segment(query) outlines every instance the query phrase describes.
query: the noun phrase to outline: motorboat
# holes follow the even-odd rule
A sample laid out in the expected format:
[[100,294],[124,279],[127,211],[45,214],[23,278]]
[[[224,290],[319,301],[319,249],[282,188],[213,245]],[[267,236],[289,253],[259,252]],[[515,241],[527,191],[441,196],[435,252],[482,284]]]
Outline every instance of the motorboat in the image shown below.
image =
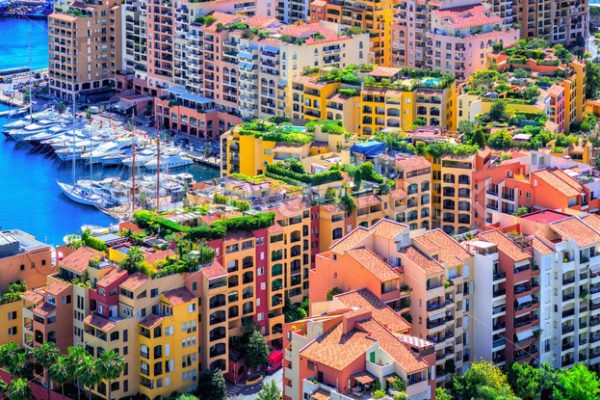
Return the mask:
[[194,162],[189,158],[176,153],[172,153],[160,157],[160,161],[155,158],[144,164],[144,167],[149,170],[157,171],[159,164],[161,170],[166,169],[170,169],[182,167],[192,164]]
[[48,129],[53,126],[58,125],[63,121],[59,120],[41,120],[34,123],[27,125],[22,129],[10,131],[8,134],[13,140],[18,141],[22,141],[31,136],[44,132]]
[[[156,149],[150,148],[145,148],[135,152],[135,166],[138,167],[144,166],[148,162],[156,157]],[[133,156],[129,156],[122,160],[122,164],[128,167],[132,167],[134,163],[133,162]]]

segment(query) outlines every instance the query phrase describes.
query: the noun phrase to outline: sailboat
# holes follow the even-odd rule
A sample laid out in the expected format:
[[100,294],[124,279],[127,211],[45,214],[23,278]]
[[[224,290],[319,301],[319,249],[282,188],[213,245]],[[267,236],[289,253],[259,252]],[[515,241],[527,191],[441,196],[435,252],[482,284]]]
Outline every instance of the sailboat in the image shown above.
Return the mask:
[[[106,207],[110,205],[99,195],[93,193],[86,189],[78,186],[75,175],[76,167],[75,168],[76,157],[72,155],[72,177],[73,185],[58,181],[57,183],[66,197],[73,201],[83,205],[98,207]],[[75,100],[73,100],[73,116],[75,119]],[[74,145],[75,142],[75,134],[72,135]],[[73,145],[73,152],[75,148]]]

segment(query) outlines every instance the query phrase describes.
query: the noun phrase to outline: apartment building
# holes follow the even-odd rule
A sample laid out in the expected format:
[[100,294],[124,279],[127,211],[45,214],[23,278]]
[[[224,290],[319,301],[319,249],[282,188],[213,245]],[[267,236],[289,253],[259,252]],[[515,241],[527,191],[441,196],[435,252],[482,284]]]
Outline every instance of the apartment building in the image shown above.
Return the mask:
[[547,150],[523,153],[515,152],[510,162],[496,162],[498,154],[488,153],[480,153],[477,162],[481,164],[474,176],[474,187],[478,188],[475,194],[475,219],[480,227],[493,222],[493,214],[498,213],[512,214],[522,207],[532,210],[548,208],[576,214],[583,212],[593,212],[599,209],[597,184],[598,180],[594,175],[593,168],[589,165],[575,160],[581,153],[573,154],[573,158],[566,158],[562,155],[553,155]]
[[115,74],[121,70],[122,62],[122,22],[120,1],[100,1],[74,2],[66,6],[59,7],[48,17],[49,65],[49,86],[51,95],[69,102],[74,101],[91,103],[109,98],[113,93]]
[[454,74],[459,80],[463,80],[486,65],[486,55],[492,52],[493,43],[501,43],[507,46],[519,40],[519,34],[517,30],[505,25],[503,20],[478,0],[467,0],[447,2],[430,2],[421,0],[404,1],[397,7],[392,28],[392,41],[393,65],[405,65],[413,67],[427,67]]
[[400,1],[396,0],[385,0],[381,1],[369,0],[361,0],[350,3],[340,0],[318,0],[310,2],[310,21],[314,22],[321,21],[335,22],[349,27],[353,32],[370,32],[370,62],[383,66],[392,66],[391,29],[394,19],[394,9]]
[[314,316],[307,319],[286,324],[284,383],[283,392],[284,398],[292,400],[301,399],[336,398],[351,399],[365,396],[367,389],[377,383],[389,394],[395,393],[392,383],[399,380],[405,384],[407,399],[430,399],[434,394],[434,356],[432,343],[408,335],[409,325],[394,311],[382,303],[365,289],[335,295],[332,300],[315,306]]
[[468,366],[472,358],[472,328],[470,313],[473,302],[472,286],[474,263],[473,255],[464,249],[460,244],[440,230],[416,233],[410,238],[408,226],[384,219],[367,228],[360,226],[332,245],[329,250],[317,255],[315,269],[310,271],[309,299],[313,305],[326,300],[329,291],[335,288],[339,292],[363,289],[410,322],[412,336],[433,343],[436,356],[436,368],[435,379],[438,384],[444,382],[447,374],[463,370]]
[[350,64],[362,64],[368,61],[368,34],[349,35],[337,24],[322,22],[299,25],[284,25],[275,19],[261,16],[245,17],[216,11],[189,22],[175,62],[177,73],[173,80],[176,87],[166,90],[165,95],[156,105],[159,121],[175,130],[189,134],[201,136],[213,134],[210,130],[222,133],[242,119],[263,118],[289,115],[291,111],[292,79],[301,74],[306,67],[325,67],[340,68]]
[[477,158],[476,154],[462,156],[458,155],[447,154],[439,157],[427,157],[432,165],[432,228],[440,227],[445,232],[450,235],[466,233],[474,227],[475,215],[474,203],[475,199],[475,192],[472,185],[474,174],[477,168]]
[[512,5],[515,18],[514,21],[520,25],[520,36],[525,39],[535,37],[544,39],[553,44],[560,43],[569,46],[583,46],[588,36],[589,17],[588,12],[589,8],[589,4],[588,0],[577,0],[565,2],[557,2],[549,0],[517,1],[512,0]]
[[267,9],[274,7],[275,11],[275,17],[286,24],[291,24],[297,22],[309,21],[309,7],[310,3],[309,0],[276,0],[266,0],[274,3],[271,5],[267,4]]
[[[515,310],[514,319],[505,318],[505,327],[498,325],[493,327],[494,352],[502,347],[499,332],[503,335],[516,360],[522,360],[533,356],[541,362],[550,362],[555,368],[567,367],[577,362],[593,367],[600,362],[600,334],[597,322],[600,303],[598,296],[600,292],[597,255],[600,238],[598,217],[592,214],[578,217],[552,210],[541,210],[518,218],[498,214],[494,224],[509,233],[505,235],[495,231],[483,233],[484,238],[494,237],[497,242],[504,242],[496,251],[487,249],[489,254],[475,256],[487,260],[476,268],[476,281],[487,286],[483,281],[493,273],[494,297],[492,318],[499,323],[504,311]],[[491,300],[489,294],[482,297],[482,309],[478,303],[476,312],[482,312],[482,324],[489,320]],[[477,329],[476,347],[488,353],[487,344],[479,347],[481,335],[489,342],[491,332]],[[506,306],[495,303],[502,290],[506,289]],[[512,288],[516,300],[513,304],[508,298]],[[512,324],[515,334],[511,339],[509,331]],[[522,258],[522,262],[514,263],[515,258]],[[489,269],[495,264],[500,270]],[[474,246],[482,249],[480,243],[476,242]],[[516,284],[511,288],[510,279]],[[482,276],[477,275],[478,271],[483,272]],[[522,279],[521,274],[527,275]]]

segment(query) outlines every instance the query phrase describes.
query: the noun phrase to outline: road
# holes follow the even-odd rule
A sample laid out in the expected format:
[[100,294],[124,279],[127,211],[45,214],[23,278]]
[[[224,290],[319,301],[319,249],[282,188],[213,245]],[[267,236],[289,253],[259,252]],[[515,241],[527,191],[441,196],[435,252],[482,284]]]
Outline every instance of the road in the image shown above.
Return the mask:
[[259,384],[252,386],[236,385],[238,386],[228,385],[227,391],[228,395],[228,399],[237,400],[253,400],[257,399],[257,394],[261,389],[263,384],[268,383],[271,381],[275,381],[278,387],[282,390],[282,378],[283,368],[280,368],[277,372],[272,375],[268,376]]

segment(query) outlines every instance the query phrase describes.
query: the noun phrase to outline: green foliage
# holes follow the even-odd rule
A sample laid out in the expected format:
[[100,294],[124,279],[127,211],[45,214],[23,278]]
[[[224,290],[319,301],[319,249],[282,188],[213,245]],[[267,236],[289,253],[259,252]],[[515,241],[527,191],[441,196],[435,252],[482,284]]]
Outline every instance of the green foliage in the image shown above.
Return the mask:
[[571,368],[566,368],[560,371],[558,378],[560,388],[557,390],[562,394],[555,397],[570,400],[594,400],[599,398],[600,394],[600,380],[595,372],[588,370],[583,364],[577,364]]
[[285,322],[292,322],[306,318],[308,314],[308,303],[303,307],[304,303],[299,306],[291,304],[290,300],[286,295],[284,306],[283,313],[284,311]]
[[145,266],[145,258],[143,253],[138,246],[132,246],[128,251],[127,255],[121,263],[121,267],[125,270],[131,273],[136,272],[140,272],[147,273]]
[[438,387],[437,389],[436,387],[435,399],[438,400],[453,400],[453,398],[451,394],[444,388],[442,387]]
[[332,300],[334,296],[335,296],[344,292],[343,291],[342,289],[338,287],[334,287],[327,292],[327,300]]
[[492,121],[501,121],[506,119],[506,104],[503,100],[499,99],[494,102],[491,107],[489,112],[489,116]]
[[248,342],[244,349],[244,355],[245,363],[246,367],[252,370],[255,370],[266,365],[268,361],[269,351],[268,347],[263,336],[258,330],[254,330],[251,334],[249,338]]
[[213,201],[218,204],[226,204],[238,208],[241,212],[249,210],[251,207],[251,203],[245,200],[241,200],[228,196],[222,195],[216,192],[213,197]]
[[360,91],[359,89],[351,88],[341,88],[337,90],[340,95],[342,95],[351,97],[355,97],[360,95]]
[[319,76],[318,81],[321,82],[339,82],[355,86],[361,86],[361,79],[357,73],[358,66],[352,64],[340,69],[334,69],[329,71],[325,74]]
[[472,399],[493,400],[501,398],[505,399],[516,400],[517,398],[513,393],[508,381],[507,377],[499,368],[494,366],[492,362],[476,362],[462,375],[453,376],[453,396],[459,399]]
[[337,181],[344,179],[339,169],[333,169],[323,172],[309,175],[304,170],[301,163],[296,160],[291,159],[284,162],[280,162],[268,165],[267,166],[267,176],[286,181],[286,182],[291,179],[288,183],[297,182],[306,184],[310,186],[315,186]]
[[220,371],[216,369],[212,369],[201,372],[198,381],[198,393],[201,400],[226,400],[227,398],[226,386],[225,381]]
[[376,399],[383,399],[381,398],[385,397],[386,393],[384,390],[380,389],[373,391],[373,398]]
[[500,129],[490,135],[486,143],[492,148],[498,150],[505,150],[513,148],[514,144],[512,139],[512,135],[507,131],[503,129]]
[[346,212],[346,213],[351,214],[356,208],[356,204],[354,200],[351,196],[346,194],[340,198],[340,204],[345,208]]
[[8,388],[6,395],[7,400],[27,400],[31,398],[30,388],[27,380],[23,378],[19,378],[12,381]]
[[107,251],[108,248],[106,244],[101,240],[91,235],[91,230],[87,229],[82,233],[81,239],[85,245],[99,251],[103,252]]
[[427,145],[423,147],[420,151],[419,155],[426,155],[430,156],[434,158],[439,158],[445,156],[457,156],[459,157],[472,155],[476,153],[479,149],[477,145],[459,144],[448,142],[435,142]]
[[589,99],[596,99],[599,97],[600,87],[600,63],[596,63],[588,60],[586,63],[586,97]]
[[269,122],[258,120],[243,123],[240,128],[239,134],[244,136],[247,135],[262,139],[266,141],[281,142],[292,144],[304,145],[312,142],[312,136],[302,132],[295,131],[290,129],[291,127],[288,123],[280,124],[276,124]]
[[197,15],[194,21],[196,24],[209,26],[213,24],[216,20],[215,16],[209,15]]
[[380,184],[384,182],[384,178],[377,172],[375,171],[374,166],[371,162],[366,162],[360,165],[359,165],[355,173],[355,174],[359,174],[362,180],[371,181],[371,182],[380,183]]
[[61,355],[57,359],[53,364],[49,367],[48,372],[49,377],[55,385],[61,386],[61,392],[64,396],[64,385],[73,380],[73,377],[70,373],[66,357]]
[[124,372],[125,364],[123,357],[111,349],[102,352],[95,365],[96,371],[100,379],[106,381],[108,390],[108,399],[110,400],[111,396],[110,394],[111,382],[121,376]]
[[135,213],[134,218],[137,225],[143,228],[147,228],[156,231],[160,229],[162,236],[175,232],[183,232],[186,238],[194,241],[219,239],[225,237],[228,230],[238,230],[251,231],[266,228],[274,224],[274,213],[270,212],[258,213],[251,216],[244,216],[221,220],[216,221],[209,225],[202,225],[193,227],[182,225],[164,218],[152,211],[142,210]]
[[258,400],[282,400],[282,395],[281,391],[278,387],[274,380],[273,380],[268,383],[264,384],[261,390],[257,395]]
[[27,289],[27,285],[25,282],[18,281],[16,282],[10,283],[5,292],[0,295],[0,304],[5,304],[10,303],[21,300],[22,295]]
[[519,207],[515,214],[515,216],[520,216],[525,215],[529,213],[529,209],[526,207]]

